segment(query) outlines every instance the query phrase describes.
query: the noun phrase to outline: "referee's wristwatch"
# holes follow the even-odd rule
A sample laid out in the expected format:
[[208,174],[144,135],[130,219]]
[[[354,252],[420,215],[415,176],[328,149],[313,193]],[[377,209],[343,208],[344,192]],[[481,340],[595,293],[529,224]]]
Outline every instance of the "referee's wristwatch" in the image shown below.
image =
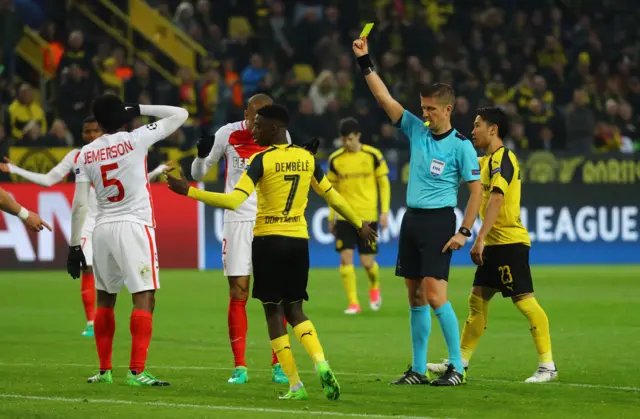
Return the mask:
[[461,234],[466,237],[471,237],[471,235],[472,235],[470,230],[463,226],[457,231]]

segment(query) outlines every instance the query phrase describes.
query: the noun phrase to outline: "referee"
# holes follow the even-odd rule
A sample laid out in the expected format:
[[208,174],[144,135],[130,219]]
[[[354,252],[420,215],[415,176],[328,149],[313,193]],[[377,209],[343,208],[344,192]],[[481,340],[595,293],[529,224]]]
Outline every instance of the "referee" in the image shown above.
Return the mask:
[[[460,335],[458,322],[452,306],[447,297],[447,287],[452,251],[460,249],[471,235],[470,229],[477,217],[482,198],[479,166],[476,152],[471,142],[453,128],[450,119],[455,99],[454,91],[449,85],[438,83],[423,89],[420,93],[424,122],[406,110],[392,97],[381,79],[376,73],[368,53],[367,38],[354,40],[352,47],[361,70],[371,91],[393,123],[409,137],[411,153],[407,194],[407,211],[402,220],[396,269],[396,276],[404,277],[408,289],[413,359],[411,367],[397,380],[391,383],[400,385],[429,384],[436,386],[454,386],[467,383],[460,350]],[[427,345],[431,327],[430,305],[433,309],[442,329],[449,353],[449,365],[447,371],[439,378],[430,383],[426,376]],[[470,196],[462,226],[456,233],[454,208],[457,204],[458,187],[462,179],[468,183]]]

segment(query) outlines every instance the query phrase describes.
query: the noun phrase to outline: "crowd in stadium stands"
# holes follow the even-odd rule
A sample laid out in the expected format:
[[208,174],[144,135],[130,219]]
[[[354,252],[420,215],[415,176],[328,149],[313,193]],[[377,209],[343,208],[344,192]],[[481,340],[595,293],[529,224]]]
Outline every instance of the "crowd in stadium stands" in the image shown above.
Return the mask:
[[[170,146],[191,149],[201,133],[207,133],[227,122],[241,119],[246,98],[263,91],[288,107],[294,117],[290,131],[297,142],[320,136],[324,151],[335,149],[339,118],[352,115],[360,121],[364,141],[388,152],[409,147],[373,100],[352,56],[351,43],[366,20],[376,20],[369,45],[379,72],[392,93],[408,110],[421,115],[418,93],[422,84],[438,81],[453,85],[457,93],[453,126],[470,137],[476,108],[492,104],[503,106],[511,116],[512,126],[507,145],[517,150],[619,151],[625,153],[640,151],[640,33],[635,10],[577,9],[570,7],[575,2],[549,1],[454,1],[451,14],[417,0],[358,1],[304,0],[263,0],[263,9],[255,7],[256,0],[199,0],[191,1],[147,0],[154,7],[207,50],[209,59],[198,61],[197,72],[189,68],[176,69],[181,85],[167,84],[142,61],[127,63],[125,50],[108,42],[103,33],[79,24],[73,27],[65,16],[45,22],[37,28],[56,52],[54,60],[45,64],[56,69],[54,99],[40,106],[32,87],[7,78],[7,70],[0,79],[0,99],[6,115],[0,128],[0,136],[12,136],[12,144],[42,146],[80,145],[80,127],[95,94],[107,91],[120,95],[126,102],[180,104],[192,115],[182,130],[165,142]],[[6,60],[19,38],[16,34],[17,0],[0,0],[0,15],[5,67],[14,66]],[[443,13],[446,23],[438,27],[430,13]],[[371,11],[358,8],[369,3]],[[125,8],[126,1],[115,2]],[[134,125],[146,123],[141,118]]]

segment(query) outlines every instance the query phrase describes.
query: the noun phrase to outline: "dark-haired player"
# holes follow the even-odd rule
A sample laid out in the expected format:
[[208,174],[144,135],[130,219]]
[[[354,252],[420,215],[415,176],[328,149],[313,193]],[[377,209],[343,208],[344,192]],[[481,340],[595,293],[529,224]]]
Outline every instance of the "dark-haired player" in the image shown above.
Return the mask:
[[[155,220],[147,170],[147,156],[149,147],[173,133],[186,121],[189,112],[179,107],[125,104],[116,96],[104,95],[94,99],[91,111],[105,134],[82,148],[76,164],[76,189],[72,207],[72,225],[67,270],[74,279],[80,276],[81,269],[87,267],[82,248],[81,234],[86,217],[91,186],[95,189],[97,208],[93,238],[93,247],[98,249],[93,258],[98,303],[94,327],[96,345],[100,363],[100,372],[87,380],[91,383],[112,383],[112,346],[115,329],[114,309],[118,295],[124,284],[132,295],[133,309],[130,319],[132,342],[130,364],[125,383],[131,386],[163,386],[169,384],[159,380],[144,369],[152,333],[152,322],[155,303],[155,290],[160,289],[159,269],[155,236]],[[123,127],[139,114],[162,119],[129,132]]]
[[[91,188],[88,203],[88,209],[86,219],[81,236],[81,245],[87,264],[87,268],[83,270],[81,284],[81,294],[87,323],[81,336],[94,337],[94,320],[96,308],[96,295],[93,270],[93,254],[92,237],[97,209],[95,193]],[[36,184],[46,187],[50,187],[64,180],[68,174],[75,172],[77,160],[80,154],[80,149],[73,149],[59,163],[46,174],[36,173],[20,168],[7,158],[5,158],[6,163],[0,163],[0,171],[18,175]],[[82,138],[87,145],[104,134],[94,117],[87,117],[83,122]],[[148,174],[151,182],[161,175],[167,165],[161,165]]]
[[[224,274],[228,279],[229,288],[228,325],[229,339],[234,358],[234,369],[227,383],[244,385],[249,379],[247,364],[245,358],[248,326],[246,308],[249,293],[250,277],[252,272],[251,247],[257,207],[256,195],[252,194],[245,202],[233,211],[228,209],[224,213],[222,244],[222,257]],[[238,182],[250,157],[266,148],[255,143],[252,133],[253,123],[258,109],[273,103],[272,98],[264,94],[257,94],[248,99],[244,120],[227,124],[219,129],[213,137],[203,136],[197,145],[198,153],[192,164],[191,175],[196,180],[203,178],[211,168],[224,157],[226,162],[225,173],[225,192],[231,192]],[[278,363],[276,355],[272,352],[272,381],[276,383],[286,383],[287,379]]]
[[289,119],[286,109],[278,105],[269,105],[258,110],[254,125],[253,133],[257,143],[268,148],[252,157],[246,170],[232,192],[224,194],[203,191],[190,187],[183,175],[179,180],[168,175],[169,187],[175,192],[217,207],[236,209],[256,190],[258,206],[252,246],[252,255],[254,282],[252,296],[263,303],[272,347],[289,381],[290,391],[280,398],[294,400],[305,400],[308,396],[298,374],[284,320],[293,326],[294,333],[313,360],[326,397],[331,400],[337,400],[340,394],[340,387],[326,360],[314,327],[303,311],[303,301],[308,300],[307,287],[309,268],[308,231],[305,213],[310,185],[359,230],[360,237],[375,241],[375,233],[368,224],[362,223],[345,200],[335,191],[310,152],[300,147],[288,144],[286,136],[286,129]]
[[[372,223],[375,229],[378,218],[382,229],[387,228],[390,202],[390,186],[388,176],[389,170],[381,152],[377,149],[360,143],[361,131],[358,121],[352,117],[341,120],[339,130],[344,145],[330,156],[327,177],[338,191],[350,205],[361,219]],[[377,246],[372,246],[360,237],[355,229],[341,217],[337,217],[334,210],[330,209],[329,220],[329,230],[336,236],[336,250],[340,256],[340,273],[349,304],[344,313],[351,315],[360,313],[361,309],[357,294],[356,275],[353,263],[353,256],[356,246],[360,255],[360,261],[369,278],[370,308],[375,311],[380,309],[382,302],[379,279],[379,269],[375,259],[377,252]],[[378,217],[378,195],[380,196],[381,210]]]
[[[451,362],[445,374],[430,384],[435,386],[457,386],[466,383],[460,349],[460,337],[458,321],[447,294],[448,281],[452,251],[460,249],[471,235],[470,230],[477,216],[482,197],[477,154],[472,144],[451,126],[451,116],[456,95],[450,85],[439,83],[426,87],[420,94],[421,106],[425,122],[403,108],[391,95],[381,79],[376,73],[368,53],[367,39],[353,41],[353,48],[360,68],[371,91],[393,123],[409,137],[411,155],[409,165],[409,179],[407,191],[407,211],[403,218],[400,232],[396,276],[404,277],[409,296],[411,333],[413,356],[411,368],[391,384],[408,385],[429,384],[426,374],[427,345],[431,329],[430,305],[440,324],[448,349]],[[454,209],[457,204],[458,189],[462,179],[468,184],[470,195],[462,225],[457,232]]]
[[[532,279],[529,265],[530,237],[520,218],[521,174],[517,158],[514,153],[503,146],[503,139],[509,131],[508,118],[502,110],[496,107],[480,108],[474,123],[473,138],[476,145],[487,154],[480,159],[483,196],[480,214],[483,222],[471,252],[472,261],[478,266],[469,300],[469,316],[464,327],[461,340],[461,351],[465,369],[487,326],[489,300],[499,291],[503,297],[510,297],[518,309],[527,317],[539,360],[538,370],[524,382],[531,383],[547,382],[557,378],[557,369],[552,357],[548,317],[534,296]],[[442,364],[428,364],[429,371],[441,374],[447,367],[447,361]]]

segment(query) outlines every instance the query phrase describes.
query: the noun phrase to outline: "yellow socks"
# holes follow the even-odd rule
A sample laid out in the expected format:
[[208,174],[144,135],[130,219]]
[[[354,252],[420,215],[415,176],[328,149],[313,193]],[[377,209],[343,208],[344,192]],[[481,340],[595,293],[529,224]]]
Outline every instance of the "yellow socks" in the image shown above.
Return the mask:
[[462,334],[461,341],[461,351],[463,362],[468,363],[471,357],[473,352],[476,348],[486,328],[487,324],[488,306],[489,302],[474,294],[470,294],[468,299],[469,305],[469,316],[465,323]]
[[369,278],[369,289],[371,290],[375,290],[379,288],[379,267],[376,261],[374,263],[371,268],[367,269],[366,267],[365,269]]
[[356,277],[355,270],[353,265],[340,265],[340,272],[344,288],[346,292],[349,301],[349,305],[356,304],[354,305],[359,305],[357,294]]
[[313,360],[315,364],[321,362],[325,362],[325,358],[323,350],[318,338],[317,333],[311,321],[307,320],[294,327],[293,330],[299,342],[302,344],[309,355]]
[[516,303],[517,308],[526,316],[530,324],[530,329],[539,358],[539,364],[545,364],[553,363],[548,317],[535,298],[526,298]]
[[271,340],[272,349],[275,353],[283,371],[288,378],[291,388],[298,386],[301,382],[291,349],[289,335],[287,334]]

